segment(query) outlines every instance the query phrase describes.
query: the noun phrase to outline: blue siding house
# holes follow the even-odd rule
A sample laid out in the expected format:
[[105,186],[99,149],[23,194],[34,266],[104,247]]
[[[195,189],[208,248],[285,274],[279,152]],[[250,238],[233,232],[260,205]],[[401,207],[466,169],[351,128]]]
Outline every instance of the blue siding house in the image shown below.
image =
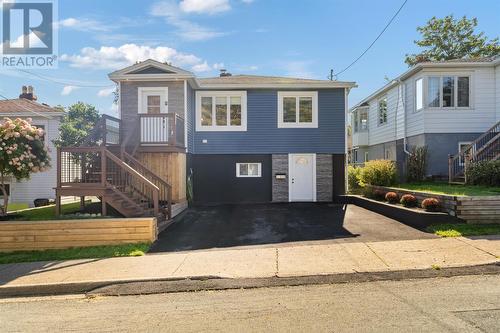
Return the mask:
[[347,82],[266,76],[232,75],[224,71],[217,78],[199,78],[185,70],[151,60],[147,60],[110,74],[110,78],[120,86],[119,109],[123,136],[133,136],[126,141],[137,158],[172,185],[174,202],[178,203],[186,200],[186,176],[191,180],[193,201],[198,204],[239,203],[254,202],[330,201],[345,191],[346,120],[347,95],[355,83]]

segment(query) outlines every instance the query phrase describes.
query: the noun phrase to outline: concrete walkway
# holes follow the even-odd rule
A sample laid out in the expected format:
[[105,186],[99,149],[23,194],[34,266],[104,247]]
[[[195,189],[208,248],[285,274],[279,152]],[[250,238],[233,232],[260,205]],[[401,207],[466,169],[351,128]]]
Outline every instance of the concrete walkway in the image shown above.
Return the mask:
[[498,263],[500,255],[500,236],[492,236],[477,238],[446,238],[399,241],[319,244],[301,244],[285,247],[265,247],[257,246],[233,249],[182,252],[134,257],[82,260],[73,260],[61,262],[41,262],[0,265],[0,295],[12,294],[17,289],[25,293],[36,294],[37,287],[43,293],[50,293],[47,288],[51,286],[59,293],[64,292],[64,286],[68,287],[66,292],[84,292],[96,287],[119,282],[148,281],[188,278],[256,278],[310,276],[367,272],[376,272],[471,266]]

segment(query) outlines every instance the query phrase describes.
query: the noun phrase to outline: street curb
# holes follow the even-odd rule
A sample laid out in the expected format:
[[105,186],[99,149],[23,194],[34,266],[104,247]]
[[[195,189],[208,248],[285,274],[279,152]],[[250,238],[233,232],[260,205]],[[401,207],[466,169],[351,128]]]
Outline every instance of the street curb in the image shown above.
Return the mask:
[[101,296],[118,296],[200,291],[210,290],[245,289],[268,287],[291,286],[326,284],[349,283],[357,283],[379,281],[433,278],[440,277],[444,278],[456,276],[477,275],[487,275],[500,274],[500,263],[459,267],[452,267],[437,269],[432,268],[426,269],[373,272],[360,272],[305,276],[283,277],[278,276],[262,278],[223,278],[215,276],[204,276],[185,278],[121,280],[55,284],[46,284],[23,286],[0,287],[0,298],[13,297],[40,296],[72,294],[86,293],[88,297]]

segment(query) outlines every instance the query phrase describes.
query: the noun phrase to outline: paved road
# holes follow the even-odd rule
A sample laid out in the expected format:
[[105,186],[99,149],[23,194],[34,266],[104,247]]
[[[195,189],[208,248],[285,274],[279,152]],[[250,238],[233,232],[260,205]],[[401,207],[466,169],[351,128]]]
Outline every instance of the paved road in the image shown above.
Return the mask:
[[146,296],[108,297],[86,299],[81,296],[72,296],[31,299],[0,299],[0,326],[2,332],[47,332],[70,331],[93,332],[106,331],[110,332],[231,331],[325,331],[330,332],[357,331],[405,331],[500,332],[500,275],[413,280],[272,288],[150,295]]

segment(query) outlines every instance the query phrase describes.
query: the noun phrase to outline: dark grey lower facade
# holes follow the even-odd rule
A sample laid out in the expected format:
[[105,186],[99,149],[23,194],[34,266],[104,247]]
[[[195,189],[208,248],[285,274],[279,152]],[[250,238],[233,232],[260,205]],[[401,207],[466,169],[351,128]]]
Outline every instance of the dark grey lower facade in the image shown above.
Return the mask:
[[[448,156],[458,154],[460,146],[471,142],[478,138],[483,133],[429,133],[408,137],[407,140],[407,150],[414,146],[418,147],[427,146],[428,150],[427,161],[427,170],[426,174],[430,177],[440,178],[444,178],[448,177]],[[398,171],[403,181],[406,173],[406,161],[407,153],[404,148],[404,141],[402,139],[395,141],[391,141],[371,146],[365,147],[368,153],[368,160],[381,159],[389,159],[397,161]]]
[[[345,194],[345,155],[341,154],[189,154],[188,159],[188,175],[192,170],[193,202],[198,205],[213,204],[242,203],[258,203],[304,201],[331,202],[336,196]],[[312,189],[312,197],[301,200],[294,200],[292,191],[300,181],[291,177],[292,170],[289,165],[295,155],[305,156],[305,162],[314,161],[314,165],[311,169],[311,177],[306,180],[305,187],[310,185]],[[242,177],[238,174],[237,167],[238,163],[259,163],[261,168],[259,177]],[[298,178],[302,175],[297,175],[293,176]]]

